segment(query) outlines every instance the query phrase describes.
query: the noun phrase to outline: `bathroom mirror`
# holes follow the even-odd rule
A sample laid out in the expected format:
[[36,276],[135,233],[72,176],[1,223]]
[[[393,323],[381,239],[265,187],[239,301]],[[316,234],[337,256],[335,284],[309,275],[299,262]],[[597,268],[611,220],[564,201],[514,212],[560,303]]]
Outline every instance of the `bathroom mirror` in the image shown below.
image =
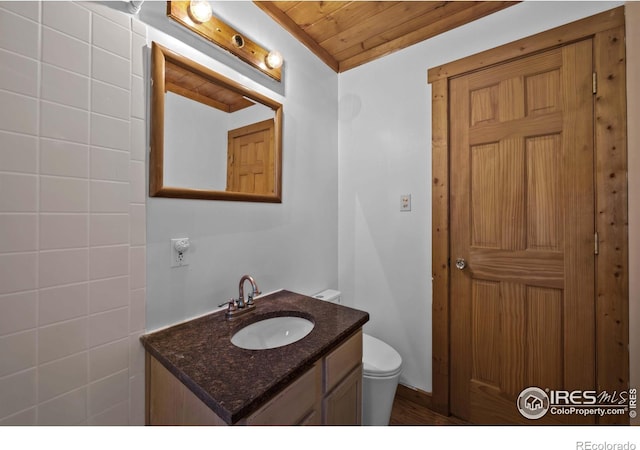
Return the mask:
[[150,178],[150,196],[180,198],[263,202],[281,202],[282,116],[282,105],[275,101],[153,42],[152,47],[151,127]]

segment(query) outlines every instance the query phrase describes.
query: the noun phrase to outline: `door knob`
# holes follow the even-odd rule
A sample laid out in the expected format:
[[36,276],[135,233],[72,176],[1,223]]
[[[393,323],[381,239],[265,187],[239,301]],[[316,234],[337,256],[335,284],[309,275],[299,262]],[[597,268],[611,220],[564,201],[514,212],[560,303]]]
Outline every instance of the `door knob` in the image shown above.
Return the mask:
[[461,258],[457,258],[455,264],[457,269],[462,270],[466,268],[466,263],[465,259]]

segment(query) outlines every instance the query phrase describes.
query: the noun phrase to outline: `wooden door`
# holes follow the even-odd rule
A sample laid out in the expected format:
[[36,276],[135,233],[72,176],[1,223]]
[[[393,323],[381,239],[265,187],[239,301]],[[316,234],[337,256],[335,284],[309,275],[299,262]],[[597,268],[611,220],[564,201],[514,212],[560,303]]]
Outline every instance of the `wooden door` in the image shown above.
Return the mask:
[[[523,418],[516,408],[517,395],[525,388],[533,386],[555,390],[595,389],[594,172],[592,69],[592,41],[586,40],[455,78],[450,81],[451,215],[450,355],[451,413],[474,423],[550,423],[592,421],[592,417],[548,415],[536,421]],[[463,259],[467,267],[456,269],[456,259]]]
[[265,121],[228,131],[227,191],[258,194],[271,194],[275,193],[274,146],[274,123],[273,118]]

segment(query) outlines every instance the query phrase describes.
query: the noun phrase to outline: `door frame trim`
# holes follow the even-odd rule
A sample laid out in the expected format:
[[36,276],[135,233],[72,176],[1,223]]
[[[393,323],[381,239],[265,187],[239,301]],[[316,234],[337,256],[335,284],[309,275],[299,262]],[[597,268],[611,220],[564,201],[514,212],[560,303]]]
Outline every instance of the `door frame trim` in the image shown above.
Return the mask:
[[[449,114],[448,86],[451,78],[539,52],[559,47],[584,39],[593,39],[594,51],[594,70],[598,75],[598,90],[594,100],[594,132],[596,211],[595,223],[599,241],[599,253],[596,259],[596,379],[598,390],[619,391],[629,389],[629,308],[627,148],[625,26],[624,7],[623,6],[440,66],[428,70],[428,81],[432,86],[432,263],[433,278],[432,323],[432,369],[433,383],[432,408],[445,416],[450,414],[449,296],[450,271],[449,180],[450,169],[448,120]],[[599,423],[628,423],[628,417],[608,416]]]

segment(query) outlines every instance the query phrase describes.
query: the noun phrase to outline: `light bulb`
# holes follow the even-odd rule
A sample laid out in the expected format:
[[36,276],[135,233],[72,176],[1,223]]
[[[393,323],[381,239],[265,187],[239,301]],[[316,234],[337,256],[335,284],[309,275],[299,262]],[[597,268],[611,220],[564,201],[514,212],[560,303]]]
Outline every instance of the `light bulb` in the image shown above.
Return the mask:
[[191,0],[189,7],[189,15],[191,19],[199,23],[203,23],[210,20],[212,16],[212,9],[209,1],[203,0]]
[[273,69],[277,69],[281,67],[283,63],[283,58],[280,52],[279,52],[275,50],[269,52],[265,59],[265,62],[268,68]]

